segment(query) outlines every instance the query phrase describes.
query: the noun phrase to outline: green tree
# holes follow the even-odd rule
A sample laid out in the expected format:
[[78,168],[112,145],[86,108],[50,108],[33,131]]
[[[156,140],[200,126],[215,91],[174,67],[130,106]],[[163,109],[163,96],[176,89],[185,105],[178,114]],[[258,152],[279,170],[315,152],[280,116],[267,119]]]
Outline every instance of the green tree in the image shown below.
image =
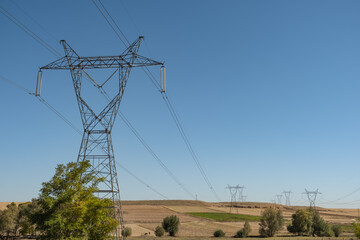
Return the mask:
[[244,224],[243,232],[245,237],[246,237],[250,234],[251,230],[251,227],[248,220],[246,220]]
[[284,223],[284,219],[281,210],[277,210],[273,208],[267,208],[262,212],[261,219],[259,224],[260,226],[259,230],[259,234],[264,237],[272,237],[279,231],[283,228]]
[[170,215],[172,216],[168,216],[163,219],[162,226],[166,232],[168,232],[170,236],[175,236],[179,229],[180,222],[177,216],[175,215]]
[[235,234],[234,238],[244,238],[248,236],[251,231],[251,227],[247,219],[244,224],[244,227]]
[[123,236],[124,235],[126,237],[130,237],[132,234],[132,229],[129,227],[125,227],[124,232]]
[[353,223],[354,231],[355,235],[359,240],[360,238],[360,221],[358,218],[357,221]]
[[35,212],[39,210],[39,206],[36,200],[37,199],[33,199],[32,202],[24,203],[19,205],[19,209],[18,222],[20,226],[20,234],[23,235],[36,235],[36,225],[32,222],[31,217]]
[[240,229],[242,230],[237,231],[234,237],[235,238],[244,238],[245,237],[244,233],[244,229]]
[[65,165],[58,165],[55,174],[52,179],[48,182],[43,183],[39,198],[37,201],[39,208],[31,216],[32,221],[37,227],[43,238],[60,240],[67,239],[79,239],[102,240],[110,237],[111,233],[119,223],[112,217],[112,202],[108,199],[101,199],[94,196],[94,193],[98,190],[97,186],[103,179],[95,177],[94,173],[89,171],[91,166],[88,160],[77,163],[72,162]]
[[330,237],[334,235],[330,226],[320,215],[315,209],[310,208],[309,210],[312,214],[312,223],[313,221],[312,228],[313,228],[312,232],[313,236],[324,237]]
[[157,226],[155,230],[155,234],[157,237],[161,237],[164,235],[164,231],[165,232],[163,227],[159,226]]
[[307,210],[299,209],[292,216],[291,224],[287,227],[288,231],[291,233],[301,235],[307,235],[311,233],[312,233],[312,214],[311,212]]
[[343,231],[341,226],[339,225],[334,225],[332,226],[332,230],[333,232],[335,237],[340,237],[342,233],[342,231]]
[[19,211],[18,206],[14,203],[10,203],[12,204],[7,205],[6,209],[0,211],[0,235],[5,236],[13,236],[17,235],[20,226],[18,221],[18,217]]
[[220,230],[216,230],[213,234],[213,236],[217,238],[220,237],[224,237],[225,236],[225,232],[224,234],[223,230],[219,229]]

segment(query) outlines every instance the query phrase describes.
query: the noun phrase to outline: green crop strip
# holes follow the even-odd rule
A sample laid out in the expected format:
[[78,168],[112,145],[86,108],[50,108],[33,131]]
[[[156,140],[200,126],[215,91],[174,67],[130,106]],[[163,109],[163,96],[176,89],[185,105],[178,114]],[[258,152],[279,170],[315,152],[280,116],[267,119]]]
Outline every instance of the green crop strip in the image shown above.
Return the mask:
[[197,217],[200,217],[217,221],[225,222],[240,221],[246,221],[244,220],[253,221],[260,221],[261,216],[245,215],[241,214],[221,213],[217,213],[199,212],[188,212],[187,214]]

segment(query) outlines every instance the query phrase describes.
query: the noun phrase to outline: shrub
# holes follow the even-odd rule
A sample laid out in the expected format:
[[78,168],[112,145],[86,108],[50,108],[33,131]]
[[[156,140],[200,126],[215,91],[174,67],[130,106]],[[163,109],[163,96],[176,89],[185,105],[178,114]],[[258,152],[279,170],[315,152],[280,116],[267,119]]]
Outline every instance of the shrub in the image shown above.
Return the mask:
[[342,229],[340,225],[334,225],[332,226],[332,230],[333,232],[335,237],[340,237],[340,236],[342,233]]
[[241,238],[245,237],[244,230],[245,229],[242,229],[238,231],[237,232],[234,237],[235,238]]
[[319,214],[315,209],[309,209],[309,211],[311,211],[313,216],[312,220],[313,222],[312,229],[313,227],[313,236],[324,237],[330,237],[334,235],[330,226]]
[[168,232],[170,236],[175,236],[179,229],[179,226],[180,222],[177,216],[175,215],[170,215],[172,216],[168,216],[163,219],[162,226],[166,232]]
[[245,221],[244,227],[236,233],[234,237],[237,238],[243,238],[248,236],[251,231],[251,229],[250,225],[248,221]]
[[312,231],[312,216],[311,212],[307,210],[299,209],[292,216],[291,224],[287,227],[287,230],[291,233],[301,235],[306,235],[311,233]]
[[259,230],[259,234],[264,237],[272,237],[280,230],[281,230],[284,224],[284,219],[281,210],[277,210],[272,208],[266,208],[262,213],[261,219],[259,224],[260,226]]
[[353,223],[354,231],[356,237],[359,238],[360,238],[360,223],[359,218],[357,221]]
[[159,226],[157,226],[155,230],[155,235],[158,237],[162,237],[163,236],[165,231],[163,227]]
[[246,220],[244,224],[243,232],[245,236],[243,237],[246,237],[250,234],[251,230],[251,225],[250,227],[249,221]]
[[225,233],[220,229],[218,230],[217,230],[213,233],[214,237],[224,237],[225,235]]
[[129,227],[125,227],[124,234],[125,237],[128,237],[132,235],[132,229]]

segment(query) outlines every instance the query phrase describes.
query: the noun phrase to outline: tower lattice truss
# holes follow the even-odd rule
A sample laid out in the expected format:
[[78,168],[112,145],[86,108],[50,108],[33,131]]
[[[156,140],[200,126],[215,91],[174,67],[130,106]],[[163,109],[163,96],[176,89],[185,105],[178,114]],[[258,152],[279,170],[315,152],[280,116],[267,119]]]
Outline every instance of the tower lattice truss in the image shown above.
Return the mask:
[[[139,37],[136,41],[131,44],[121,55],[113,56],[80,57],[63,39],[61,42],[65,52],[65,56],[47,65],[40,68],[40,71],[44,69],[61,70],[70,70],[71,75],[84,130],[81,145],[78,156],[78,161],[90,160],[91,166],[91,172],[100,178],[104,178],[104,182],[99,187],[98,196],[102,198],[107,198],[112,200],[114,217],[120,222],[120,227],[113,231],[117,239],[123,238],[124,224],[122,213],[120,198],[120,192],[117,174],[113,147],[111,133],[130,73],[131,69],[135,67],[143,67],[159,65],[163,65],[163,63],[149,59],[138,54],[138,51],[143,37]],[[87,89],[83,87],[83,78],[92,83],[92,87],[97,88],[101,93],[105,94],[104,86],[115,79],[117,88],[113,97],[109,97],[106,93],[106,106],[99,112],[95,111],[85,99]],[[94,80],[87,71],[91,69],[108,69],[112,72],[109,78],[100,84]]]

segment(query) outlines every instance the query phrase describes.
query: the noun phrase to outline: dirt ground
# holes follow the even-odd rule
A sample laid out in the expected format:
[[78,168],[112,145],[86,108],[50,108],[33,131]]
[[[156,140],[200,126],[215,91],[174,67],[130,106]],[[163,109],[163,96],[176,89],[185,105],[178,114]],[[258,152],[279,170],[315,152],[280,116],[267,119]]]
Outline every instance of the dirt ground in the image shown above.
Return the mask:
[[[176,215],[179,217],[181,223],[178,237],[185,237],[190,240],[193,237],[200,237],[204,239],[212,236],[215,230],[221,229],[230,237],[243,227],[244,222],[218,222],[188,215],[187,212],[230,212],[229,203],[209,203],[198,201],[192,201],[170,200],[160,201],[123,201],[123,215],[125,222],[125,226],[132,228],[132,236],[136,239],[152,239],[156,226],[161,225],[162,219],[167,216]],[[238,208],[232,209],[232,213],[260,216],[262,211],[268,207],[277,207],[281,209],[286,220],[290,220],[292,214],[298,209],[307,207],[291,207],[266,203],[241,203]],[[323,218],[330,223],[339,224],[351,224],[356,220],[358,213],[358,209],[333,209],[317,208]],[[259,222],[250,222],[252,230],[249,236],[258,236]],[[0,202],[0,210],[5,208],[11,202]],[[285,228],[279,235],[289,235]]]
[[[139,201],[123,202],[125,225],[140,226],[139,231],[133,228],[133,236],[138,237],[143,236],[149,238],[149,236],[154,236],[153,230],[159,225],[164,217],[175,214],[180,218],[181,225],[178,236],[183,237],[200,237],[204,238],[212,236],[214,230],[222,229],[226,234],[226,236],[232,236],[243,227],[244,222],[218,222],[201,218],[193,217],[186,214],[188,212],[230,212],[229,203],[209,203],[197,201],[177,201]],[[317,208],[321,215],[326,221],[337,224],[351,224],[356,220],[358,212],[357,209],[331,209]],[[232,213],[260,216],[262,211],[269,206],[274,207],[274,204],[264,203],[242,203],[237,209],[233,209]],[[276,205],[281,209],[286,220],[290,221],[292,215],[297,209],[306,207],[290,207]],[[250,236],[257,236],[259,228],[258,222],[250,222],[252,230]],[[285,228],[278,234],[283,235],[289,235]]]

